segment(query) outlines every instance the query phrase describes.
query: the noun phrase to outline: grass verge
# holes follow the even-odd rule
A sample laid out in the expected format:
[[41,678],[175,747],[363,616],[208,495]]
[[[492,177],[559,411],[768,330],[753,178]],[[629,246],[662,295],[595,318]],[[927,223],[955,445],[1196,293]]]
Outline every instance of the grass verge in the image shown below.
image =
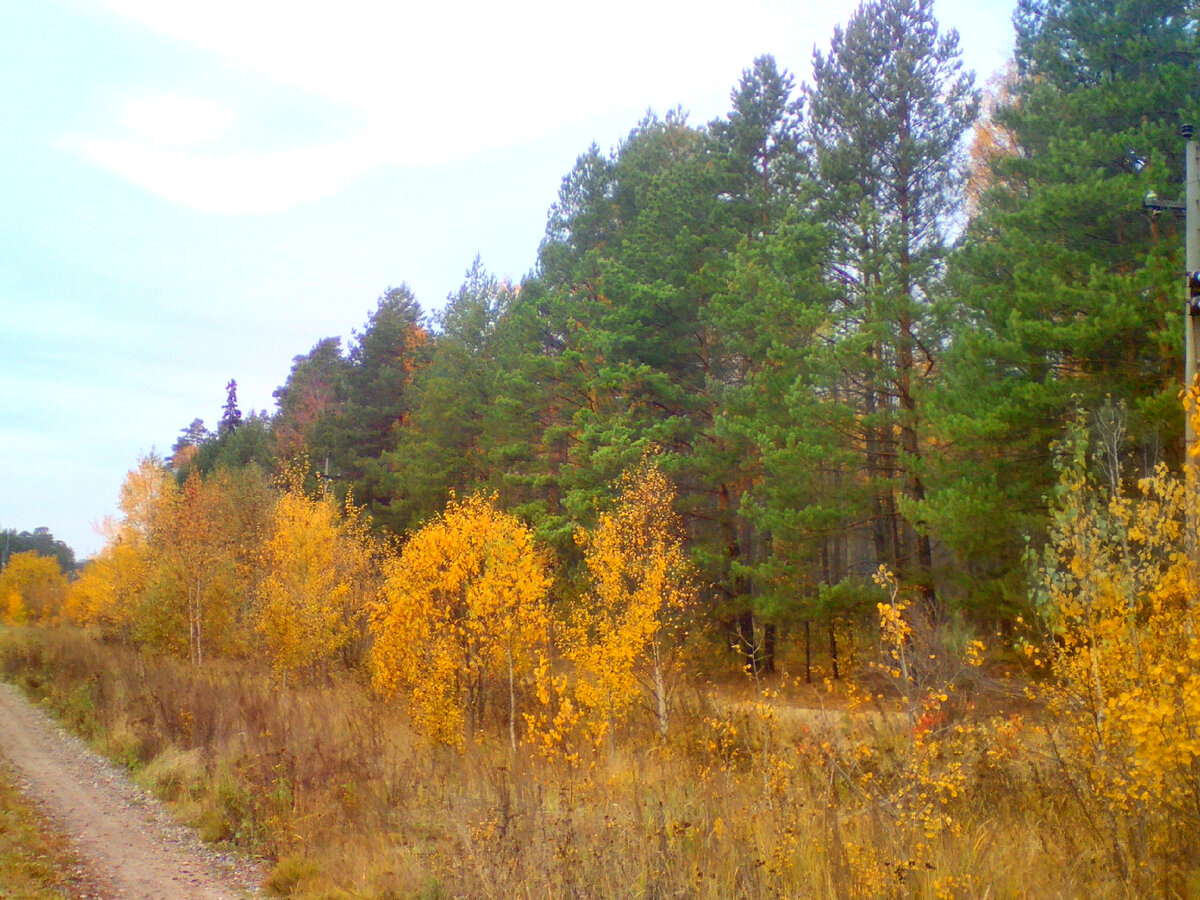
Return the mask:
[[1086,822],[1063,790],[1059,766],[1026,731],[1021,719],[887,715],[867,707],[848,713],[846,695],[833,698],[827,710],[787,706],[766,691],[757,699],[716,704],[702,685],[684,694],[668,740],[649,727],[628,731],[611,749],[573,762],[543,757],[526,746],[513,753],[499,727],[459,751],[433,745],[413,733],[402,710],[379,701],[354,677],[283,690],[253,664],[218,661],[200,669],[176,660],[150,657],[79,631],[50,629],[16,636],[0,649],[0,667],[110,755],[128,761],[143,785],[170,801],[210,840],[234,843],[274,861],[266,890],[296,900],[522,897],[660,897],[932,898],[1189,897],[1191,869],[1163,855],[1144,892],[1108,864],[1103,835]]
[[85,880],[68,842],[19,791],[10,771],[0,765],[0,897],[4,900],[64,900],[84,895]]

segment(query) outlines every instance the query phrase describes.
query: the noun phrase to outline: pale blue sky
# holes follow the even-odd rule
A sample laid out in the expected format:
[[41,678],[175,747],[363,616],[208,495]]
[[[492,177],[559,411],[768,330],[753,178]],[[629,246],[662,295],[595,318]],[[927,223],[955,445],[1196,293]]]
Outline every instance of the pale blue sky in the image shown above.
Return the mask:
[[[477,252],[490,272],[517,279],[530,270],[562,177],[591,141],[612,147],[650,107],[660,112],[680,104],[698,124],[727,112],[729,91],[755,56],[768,52],[803,81],[812,52],[857,5],[846,0],[744,0],[740,4],[615,0],[601,6],[534,0],[423,5],[345,0],[336,4],[242,0],[172,3],[159,0],[6,0],[0,11],[0,528],[47,527],[85,556],[102,543],[92,525],[114,512],[119,485],[140,454],[168,448],[193,417],[216,422],[229,378],[237,378],[242,409],[272,409],[271,391],[286,379],[292,358],[328,335],[350,336],[387,288],[407,281],[428,311],[455,290]],[[966,63],[984,80],[1010,55],[1013,0],[936,0],[940,23],[960,30]]]

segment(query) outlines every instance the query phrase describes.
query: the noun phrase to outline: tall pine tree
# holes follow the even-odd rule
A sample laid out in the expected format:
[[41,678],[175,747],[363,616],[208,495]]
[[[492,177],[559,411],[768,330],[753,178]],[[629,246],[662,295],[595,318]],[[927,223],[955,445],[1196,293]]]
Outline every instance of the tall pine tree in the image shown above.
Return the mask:
[[839,293],[826,344],[825,383],[817,386],[819,396],[855,411],[849,436],[861,460],[853,471],[845,472],[835,490],[844,491],[847,479],[864,479],[869,487],[869,508],[852,513],[869,521],[870,552],[851,548],[830,574],[836,581],[855,566],[887,564],[933,599],[933,548],[921,511],[925,499],[922,388],[935,366],[943,338],[930,317],[933,286],[940,275],[960,177],[960,144],[978,109],[972,74],[962,71],[956,32],[941,33],[932,13],[933,0],[873,0],[862,5],[834,34],[828,54],[816,52],[809,101],[808,135],[814,149],[822,218],[834,231],[834,259],[829,273]]
[[1200,37],[1193,5],[1175,0],[1020,0],[1016,17],[1016,67],[993,116],[1005,145],[978,162],[978,182],[983,188],[976,215],[953,261],[950,282],[956,335],[934,406],[937,429],[946,449],[926,514],[956,556],[969,593],[991,609],[1022,601],[1021,558],[1026,538],[1043,532],[1044,498],[1054,483],[1050,443],[1061,437],[1075,408],[1123,410],[1128,441],[1115,452],[1127,476],[1179,455],[1180,304],[1177,272],[1182,268],[1180,222],[1171,214],[1155,215],[1142,208],[1147,192],[1173,199],[1181,193],[1183,143],[1177,126],[1200,115]]

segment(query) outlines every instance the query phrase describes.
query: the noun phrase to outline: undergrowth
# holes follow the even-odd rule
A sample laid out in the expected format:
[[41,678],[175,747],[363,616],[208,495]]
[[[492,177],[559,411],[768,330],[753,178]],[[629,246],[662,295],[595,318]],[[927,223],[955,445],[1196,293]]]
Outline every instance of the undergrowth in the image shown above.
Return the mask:
[[824,709],[794,706],[785,678],[744,700],[714,698],[708,689],[681,696],[673,732],[663,740],[652,722],[623,735],[616,751],[573,762],[549,760],[524,745],[513,753],[501,729],[456,751],[415,736],[403,714],[351,678],[282,691],[267,671],[213,662],[201,670],[175,660],[145,657],[75,629],[9,630],[0,649],[3,671],[133,770],[142,783],[169,801],[209,840],[231,842],[274,861],[267,887],[276,896],[301,898],[538,897],[993,897],[1132,896],[1097,839],[1079,823],[1045,746],[1020,715],[980,716],[952,683],[923,684],[918,698],[840,687]]

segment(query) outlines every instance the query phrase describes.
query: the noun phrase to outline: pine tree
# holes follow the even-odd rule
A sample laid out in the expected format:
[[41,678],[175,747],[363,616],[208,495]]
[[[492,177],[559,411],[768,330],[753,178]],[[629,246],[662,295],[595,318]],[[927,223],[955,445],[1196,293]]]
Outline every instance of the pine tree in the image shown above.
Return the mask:
[[434,318],[438,329],[431,343],[428,365],[414,375],[412,410],[405,427],[397,436],[397,448],[384,455],[392,494],[391,517],[398,527],[413,528],[439,512],[449,493],[468,494],[472,491],[496,486],[488,457],[487,438],[491,407],[500,399],[501,362],[498,356],[504,316],[515,298],[515,290],[487,273],[477,256],[460,290],[448,297],[445,308]]
[[1061,436],[1076,407],[1125,409],[1128,442],[1120,450],[1127,473],[1148,472],[1162,458],[1179,459],[1180,424],[1176,401],[1181,363],[1177,273],[1182,265],[1180,224],[1172,215],[1150,215],[1141,204],[1149,191],[1170,199],[1180,195],[1183,145],[1176,129],[1200,114],[1200,39],[1193,10],[1179,0],[1022,0],[1017,10],[1016,72],[992,117],[1006,144],[986,159],[977,213],[954,259],[950,280],[956,333],[935,405],[938,431],[947,449],[926,514],[958,558],[973,593],[988,605],[1021,603],[1020,560],[1026,537],[1044,535],[1044,499],[1054,482],[1049,445]]
[[830,273],[840,291],[836,320],[832,321],[826,397],[847,399],[858,411],[856,440],[872,496],[868,513],[874,562],[889,564],[933,598],[932,547],[920,510],[924,499],[921,386],[936,364],[942,338],[931,319],[931,292],[940,272],[960,171],[958,150],[963,135],[974,119],[979,101],[971,73],[962,72],[956,32],[940,33],[930,0],[871,0],[859,7],[844,29],[836,28],[829,53],[815,53],[813,83],[808,93],[809,129],[821,191],[820,213],[835,233],[835,260]]

